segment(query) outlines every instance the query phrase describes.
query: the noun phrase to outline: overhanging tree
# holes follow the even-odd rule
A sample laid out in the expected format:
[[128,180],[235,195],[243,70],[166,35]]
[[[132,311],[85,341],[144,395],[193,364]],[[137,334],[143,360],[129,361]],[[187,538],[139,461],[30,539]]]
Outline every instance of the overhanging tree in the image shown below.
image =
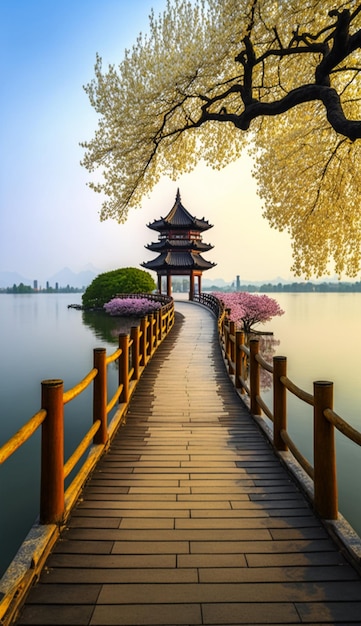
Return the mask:
[[140,37],[117,68],[113,65],[103,72],[101,58],[97,57],[94,80],[85,87],[91,103],[99,115],[99,126],[92,140],[84,143],[85,153],[83,165],[91,172],[100,167],[101,179],[90,186],[106,195],[100,218],[125,221],[129,208],[139,206],[143,196],[151,190],[163,174],[176,178],[181,173],[192,170],[200,159],[218,169],[239,158],[244,147],[252,146],[259,192],[264,201],[264,214],[273,228],[289,231],[293,244],[294,272],[299,275],[325,274],[331,259],[337,273],[355,276],[360,269],[361,253],[360,167],[361,109],[360,71],[361,67],[361,6],[354,1],[304,0],[173,0],[168,1],[164,13],[157,18],[151,13],[149,34]]

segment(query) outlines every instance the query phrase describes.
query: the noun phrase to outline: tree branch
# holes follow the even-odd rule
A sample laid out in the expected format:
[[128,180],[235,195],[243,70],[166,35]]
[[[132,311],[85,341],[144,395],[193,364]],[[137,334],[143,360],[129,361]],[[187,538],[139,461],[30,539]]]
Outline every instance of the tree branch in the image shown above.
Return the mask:
[[[263,116],[275,116],[283,113],[300,104],[312,101],[321,101],[325,107],[328,121],[336,132],[347,137],[352,141],[361,138],[361,121],[347,119],[343,111],[339,94],[333,88],[321,85],[309,84],[297,88],[293,90],[280,99],[271,103],[258,101],[254,100],[245,106],[244,111],[239,115],[226,112],[225,106],[220,112],[210,112],[209,107],[217,100],[222,100],[220,96],[211,100],[202,107],[202,114],[197,122],[195,122],[195,126],[199,126],[203,123],[211,120],[216,121],[231,122],[236,127],[242,130],[248,130],[252,121],[257,118]],[[234,87],[228,93],[237,91]]]
[[[342,10],[333,10],[328,13],[330,17],[336,17],[335,23],[325,28],[316,35],[294,32],[291,43],[288,47],[284,47],[274,28],[275,38],[279,46],[269,49],[257,58],[249,34],[243,39],[244,48],[234,59],[243,66],[244,72],[243,81],[238,90],[241,95],[244,105],[244,110],[240,115],[230,114],[226,115],[223,107],[220,114],[209,112],[210,104],[214,104],[214,100],[203,106],[202,114],[208,119],[219,121],[229,121],[242,130],[247,130],[252,120],[261,116],[273,116],[283,113],[299,104],[319,99],[324,104],[327,114],[327,119],[337,133],[344,135],[353,141],[361,137],[361,122],[347,119],[343,110],[340,95],[331,86],[330,75],[340,63],[354,51],[361,47],[361,30],[357,31],[354,35],[350,35],[350,24],[361,9],[359,6],[352,15],[348,9]],[[272,56],[280,58],[300,54],[318,54],[322,57],[315,70],[315,84],[307,84],[294,89],[280,99],[270,103],[262,102],[253,97],[253,88],[252,79],[253,69],[257,64],[264,63],[266,59]],[[317,41],[318,37],[327,33],[323,41]],[[224,97],[229,94],[225,92]]]

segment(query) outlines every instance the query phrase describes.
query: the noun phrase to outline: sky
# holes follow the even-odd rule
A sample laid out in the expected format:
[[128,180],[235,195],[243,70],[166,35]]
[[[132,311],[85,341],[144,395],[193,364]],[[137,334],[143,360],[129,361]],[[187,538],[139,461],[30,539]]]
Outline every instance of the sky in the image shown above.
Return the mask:
[[164,177],[144,201],[141,209],[132,209],[124,226],[112,220],[100,222],[101,197],[88,188],[89,174],[80,164],[83,154],[79,142],[91,139],[97,126],[97,118],[82,87],[93,78],[96,52],[103,58],[104,67],[122,60],[125,49],[131,47],[140,31],[146,32],[151,7],[158,13],[165,7],[165,0],[22,0],[0,0],[1,97],[0,102],[0,271],[16,272],[31,280],[44,281],[66,266],[77,272],[92,267],[101,272],[128,266],[136,267],[155,256],[144,247],[158,237],[146,225],[166,214],[173,206],[178,187],[183,204],[192,215],[209,220],[213,227],[204,233],[203,240],[215,247],[204,257],[218,265],[204,274],[204,278],[233,281],[237,275],[244,281],[265,281],[280,277],[294,280],[292,273],[291,243],[288,234],[274,231],[262,216],[262,206],[252,174],[252,163],[246,156],[219,172],[200,164],[191,174],[181,175],[176,182]]

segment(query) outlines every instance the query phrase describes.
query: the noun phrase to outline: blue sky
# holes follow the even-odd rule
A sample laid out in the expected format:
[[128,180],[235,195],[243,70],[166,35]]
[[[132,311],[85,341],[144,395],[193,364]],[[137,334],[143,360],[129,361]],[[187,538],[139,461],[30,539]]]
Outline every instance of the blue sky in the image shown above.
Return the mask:
[[[167,179],[162,180],[140,210],[132,210],[126,225],[119,225],[113,221],[99,222],[100,197],[85,186],[90,175],[79,165],[83,154],[78,142],[92,137],[98,121],[81,86],[92,80],[96,52],[103,57],[104,65],[121,61],[125,47],[131,47],[139,32],[147,30],[148,16],[152,6],[157,14],[165,6],[165,0],[47,0],[0,0],[0,37],[2,97],[0,101],[0,134],[1,156],[0,179],[0,271],[15,271],[32,280],[46,281],[48,277],[65,266],[79,272],[90,264],[102,271],[130,265],[136,267],[155,255],[143,248],[157,236],[145,225],[165,214],[172,206],[179,185],[183,203],[192,214],[208,219],[215,226],[205,234],[205,240],[215,246],[206,258],[218,264],[206,277],[233,280],[238,273],[245,280],[271,279],[280,276],[290,278],[291,252],[287,234],[274,232],[261,216],[261,206],[251,174],[250,162],[245,158],[218,173],[199,165],[196,171],[180,178],[176,183]],[[259,247],[257,253],[254,246],[256,239]]]

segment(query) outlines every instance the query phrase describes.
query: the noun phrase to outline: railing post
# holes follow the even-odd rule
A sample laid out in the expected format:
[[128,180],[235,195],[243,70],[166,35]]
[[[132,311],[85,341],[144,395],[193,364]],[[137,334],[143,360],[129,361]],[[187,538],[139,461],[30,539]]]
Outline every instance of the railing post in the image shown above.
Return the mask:
[[163,335],[162,322],[163,324],[162,317],[162,308],[161,308],[157,310],[158,318],[158,344],[162,343]]
[[119,402],[127,403],[129,400],[129,338],[127,334],[119,334],[119,347],[122,352],[119,358],[119,385],[123,385],[122,391],[119,398]]
[[140,340],[139,325],[131,327],[132,351],[132,362],[133,372],[132,379],[138,381],[139,377],[139,354]]
[[93,391],[93,422],[95,422],[99,419],[101,423],[99,429],[93,439],[93,443],[97,445],[106,443],[108,438],[107,425],[107,376],[106,353],[106,348],[95,348],[93,351],[93,365],[98,371],[98,372],[94,380]]
[[162,343],[161,342],[163,338],[163,323],[162,312],[162,308],[161,308],[157,310],[158,316],[158,343]]
[[287,451],[288,447],[282,438],[281,434],[282,430],[287,430],[287,389],[280,380],[282,376],[286,376],[287,372],[287,359],[283,356],[275,356],[273,359],[273,412],[274,416],[273,427],[273,441],[275,448],[279,451]]
[[260,394],[260,366],[256,358],[259,351],[259,339],[251,339],[250,342],[250,410],[253,415],[261,415],[261,410],[257,402],[257,398]]
[[[235,322],[230,320],[229,325],[229,349],[228,370],[230,375],[234,374],[234,369],[233,364],[235,360]],[[234,338],[233,340],[231,337],[232,335]]]
[[62,522],[64,515],[64,424],[63,381],[59,379],[42,381],[42,408],[46,410],[47,414],[42,426],[41,449],[41,483],[40,506],[40,524],[56,524]]
[[235,384],[236,388],[241,388],[241,393],[244,393],[244,390],[239,379],[242,377],[243,379],[243,370],[242,366],[243,360],[243,354],[242,347],[244,344],[244,331],[236,331],[235,336]]
[[154,346],[155,350],[158,346],[159,340],[159,315],[158,310],[156,310],[153,315],[154,319]]
[[159,309],[159,340],[160,342],[163,340],[164,334],[164,329],[163,312],[163,308]]
[[174,326],[175,321],[175,317],[174,302],[173,304],[168,310],[167,320],[166,331],[167,336],[168,334],[173,326]]
[[335,520],[338,515],[337,483],[336,470],[336,461],[334,427],[327,419],[324,415],[324,410],[328,408],[333,409],[333,383],[326,381],[316,381],[314,384],[314,504],[317,512],[321,518]]
[[228,362],[229,354],[229,332],[230,334],[229,325],[229,321],[230,309],[226,309],[226,314],[223,322],[223,326],[224,344],[225,356]]
[[226,358],[228,354],[228,324],[229,322],[228,317],[230,314],[230,310],[229,308],[224,310],[225,313],[221,320],[219,324],[219,334],[221,338],[221,341],[223,341],[223,346]]
[[154,336],[154,318],[153,314],[149,314],[148,317],[149,324],[148,343],[148,354],[149,358],[151,356],[153,352]]
[[147,363],[147,330],[148,320],[147,316],[146,316],[141,319],[140,328],[141,328],[140,347],[140,355],[141,357],[140,362],[140,366],[145,367]]

